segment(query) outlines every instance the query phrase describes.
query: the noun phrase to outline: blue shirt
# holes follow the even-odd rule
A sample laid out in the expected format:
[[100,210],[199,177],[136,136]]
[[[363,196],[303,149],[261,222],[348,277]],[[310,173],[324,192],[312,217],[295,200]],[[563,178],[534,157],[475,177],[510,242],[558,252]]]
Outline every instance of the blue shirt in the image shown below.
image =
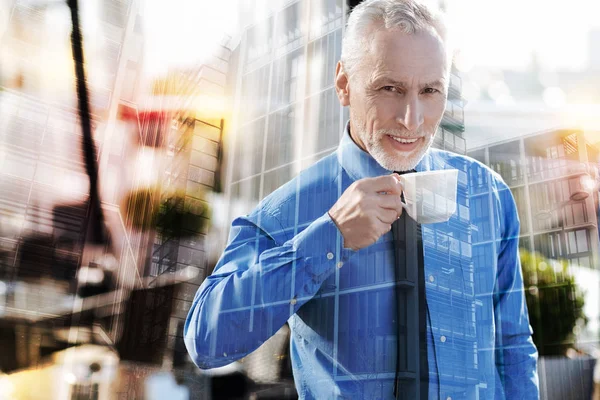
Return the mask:
[[[392,399],[396,359],[396,310],[393,238],[391,232],[384,235],[374,244],[357,251],[344,248],[341,234],[327,212],[347,188],[356,180],[390,174],[353,142],[346,130],[337,151],[321,160],[264,199],[249,215],[235,219],[232,224],[228,244],[212,275],[203,282],[195,297],[184,328],[185,343],[194,362],[201,368],[211,368],[225,365],[243,357],[260,346],[287,321],[291,330],[290,350],[296,387],[301,399]],[[429,315],[428,332],[429,397],[443,399],[538,399],[537,353],[531,337],[518,252],[519,221],[511,192],[499,176],[484,165],[470,158],[430,148],[417,167],[417,171],[459,169],[457,211],[448,222],[422,225],[424,268]]]

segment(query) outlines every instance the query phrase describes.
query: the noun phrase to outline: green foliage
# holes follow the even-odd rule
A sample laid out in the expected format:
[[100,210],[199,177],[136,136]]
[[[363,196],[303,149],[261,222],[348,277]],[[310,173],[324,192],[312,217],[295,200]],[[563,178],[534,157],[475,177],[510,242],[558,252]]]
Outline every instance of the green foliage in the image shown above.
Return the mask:
[[200,233],[206,233],[209,224],[210,210],[207,203],[197,199],[185,196],[184,192],[176,192],[168,197],[164,198],[159,207],[156,219],[156,230],[164,237],[183,237],[193,235]]
[[564,355],[567,349],[573,346],[575,336],[573,331],[579,329],[587,324],[587,319],[583,312],[584,300],[584,294],[577,286],[573,277],[568,270],[568,263],[564,260],[550,260],[539,254],[521,250],[520,253],[526,298],[531,325],[534,331],[533,339],[541,355]]
[[187,195],[183,190],[160,194],[157,187],[149,187],[130,192],[124,198],[124,207],[127,211],[127,218],[130,219],[133,227],[142,231],[154,229],[163,237],[176,238],[191,236],[200,233],[206,233],[210,220],[210,210],[207,203],[197,198],[204,198],[204,193],[194,193],[194,197]]

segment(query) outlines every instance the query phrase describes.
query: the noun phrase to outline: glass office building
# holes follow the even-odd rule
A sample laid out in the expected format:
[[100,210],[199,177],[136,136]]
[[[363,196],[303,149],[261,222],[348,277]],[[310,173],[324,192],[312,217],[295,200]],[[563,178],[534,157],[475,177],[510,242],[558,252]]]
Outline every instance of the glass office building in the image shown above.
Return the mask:
[[[341,41],[350,5],[342,0],[273,1],[253,24],[244,29],[240,45],[236,48],[238,63],[231,66],[230,80],[235,88],[235,101],[233,125],[229,131],[230,161],[227,166],[227,191],[233,200],[242,199],[247,211],[261,199],[286,182],[303,169],[336,149],[349,114],[348,109],[340,106],[334,88],[335,66],[341,55]],[[462,82],[457,70],[452,68],[446,112],[434,140],[434,147],[462,154],[466,153],[463,101],[461,96]]]
[[[116,318],[95,327],[83,326],[68,340],[56,330],[44,330],[47,321],[80,312],[88,304],[72,302],[76,286],[75,275],[79,267],[100,262],[110,253],[116,266],[116,274],[131,285],[143,276],[144,234],[130,234],[131,221],[127,219],[119,199],[124,186],[129,153],[126,135],[115,123],[118,111],[123,105],[132,106],[136,100],[143,53],[143,36],[141,30],[139,4],[135,1],[81,2],[82,36],[96,39],[84,42],[92,124],[100,174],[102,209],[110,229],[112,250],[84,243],[89,199],[89,188],[81,146],[82,138],[80,118],[78,114],[70,43],[71,23],[67,4],[59,2],[48,5],[17,0],[8,2],[9,20],[3,39],[2,87],[0,91],[0,220],[0,279],[6,299],[0,317],[7,325],[0,348],[6,356],[0,369],[7,371],[35,364],[42,356],[91,336],[100,343],[113,344],[122,330],[122,320]],[[113,292],[114,298],[102,300],[109,304],[119,304],[123,293]],[[98,19],[95,24],[87,24],[91,15]],[[12,331],[21,333],[11,337]]]
[[517,204],[521,225],[520,246],[532,252],[537,252],[550,259],[566,259],[573,265],[597,269],[599,264],[598,195],[596,184],[598,173],[599,153],[597,148],[587,141],[583,131],[572,129],[558,129],[537,133],[502,142],[491,143],[483,147],[470,150],[468,155],[486,164],[500,174],[510,188]]

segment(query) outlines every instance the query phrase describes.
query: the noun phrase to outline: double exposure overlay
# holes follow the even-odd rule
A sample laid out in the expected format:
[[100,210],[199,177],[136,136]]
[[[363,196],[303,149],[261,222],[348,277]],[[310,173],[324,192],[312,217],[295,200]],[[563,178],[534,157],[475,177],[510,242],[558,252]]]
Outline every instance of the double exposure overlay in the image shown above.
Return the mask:
[[[0,0],[0,399],[600,399],[600,172],[600,6],[591,0],[577,0],[568,6],[533,1],[417,0],[176,0],[167,2],[136,0]],[[387,23],[358,16],[364,11],[393,15]],[[403,162],[420,149],[424,152],[410,165]]]

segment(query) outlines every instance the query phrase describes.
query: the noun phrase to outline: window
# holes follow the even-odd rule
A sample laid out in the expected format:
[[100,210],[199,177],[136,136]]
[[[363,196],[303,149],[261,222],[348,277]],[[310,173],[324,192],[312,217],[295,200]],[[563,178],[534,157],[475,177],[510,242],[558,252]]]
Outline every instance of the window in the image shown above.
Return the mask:
[[586,230],[582,229],[583,230],[571,231],[567,233],[568,241],[568,250],[569,254],[573,254],[584,253],[589,251],[589,242],[588,235]]
[[333,85],[334,83],[334,73],[337,61],[341,58],[341,47],[342,37],[341,28],[308,44],[307,52],[308,64],[307,68],[309,72],[307,76],[307,94],[311,95]]
[[306,111],[305,120],[308,122],[306,128],[312,134],[303,136],[303,156],[308,156],[334,147],[338,145],[342,130],[340,123],[340,106],[333,88],[311,97],[306,102]]
[[263,145],[265,122],[265,118],[259,120],[242,127],[237,131],[237,135],[232,168],[234,169],[233,174],[233,180],[237,181],[246,177],[261,173],[263,154]]
[[342,27],[343,21],[343,0],[312,0],[310,6],[310,39],[314,39],[331,31]]
[[245,75],[242,82],[242,96],[243,110],[244,110],[242,118],[246,120],[251,120],[256,118],[265,114],[267,110],[267,106],[269,82],[269,67],[268,65]]
[[258,202],[260,194],[260,175],[255,177],[238,182],[231,185],[231,197],[236,198],[247,200],[251,202]]
[[484,194],[484,195],[473,197],[471,204],[471,213],[472,221],[475,225],[477,229],[473,231],[473,242],[488,240],[491,238],[491,230],[488,204],[489,200],[488,196]]
[[[260,23],[249,29],[247,35],[247,43],[246,64],[252,64],[259,61],[270,54],[272,47],[272,42],[273,18],[271,17],[265,22]],[[248,65],[248,67],[252,67],[252,65]]]
[[529,229],[528,211],[525,196],[524,188],[520,187],[512,190],[512,193],[515,200],[516,205],[520,223],[520,233],[523,234],[527,233]]
[[466,142],[463,138],[456,136],[455,139],[455,152],[459,153],[460,154],[466,154]]
[[282,11],[277,18],[277,25],[275,37],[278,54],[284,53],[294,48],[296,48],[302,44],[302,39],[305,35],[304,29],[306,25],[301,22],[304,20],[304,2],[296,2]]
[[291,165],[286,165],[288,166],[281,167],[267,173],[265,173],[264,180],[264,190],[263,197],[267,196],[291,179],[292,175],[292,169]]
[[562,241],[562,233],[558,232],[542,234],[536,236],[534,240],[535,251],[539,252],[544,256],[548,258],[555,259],[559,258],[563,256]]
[[588,218],[586,206],[584,201],[576,203],[567,205],[564,207],[565,217],[565,226],[572,226],[582,224],[587,222]]
[[444,148],[449,151],[454,151],[454,134],[450,133],[451,132],[446,131],[444,135]]
[[275,113],[270,116],[266,145],[266,154],[268,155],[265,160],[265,169],[268,170],[292,162],[294,158],[295,139],[298,135],[294,135],[295,131],[295,111],[292,107]]
[[305,65],[304,60],[304,51],[301,49],[283,57],[274,63],[273,77],[271,99],[271,110],[276,110],[286,106],[295,102],[299,99],[300,92],[299,87],[304,80],[303,78]]

